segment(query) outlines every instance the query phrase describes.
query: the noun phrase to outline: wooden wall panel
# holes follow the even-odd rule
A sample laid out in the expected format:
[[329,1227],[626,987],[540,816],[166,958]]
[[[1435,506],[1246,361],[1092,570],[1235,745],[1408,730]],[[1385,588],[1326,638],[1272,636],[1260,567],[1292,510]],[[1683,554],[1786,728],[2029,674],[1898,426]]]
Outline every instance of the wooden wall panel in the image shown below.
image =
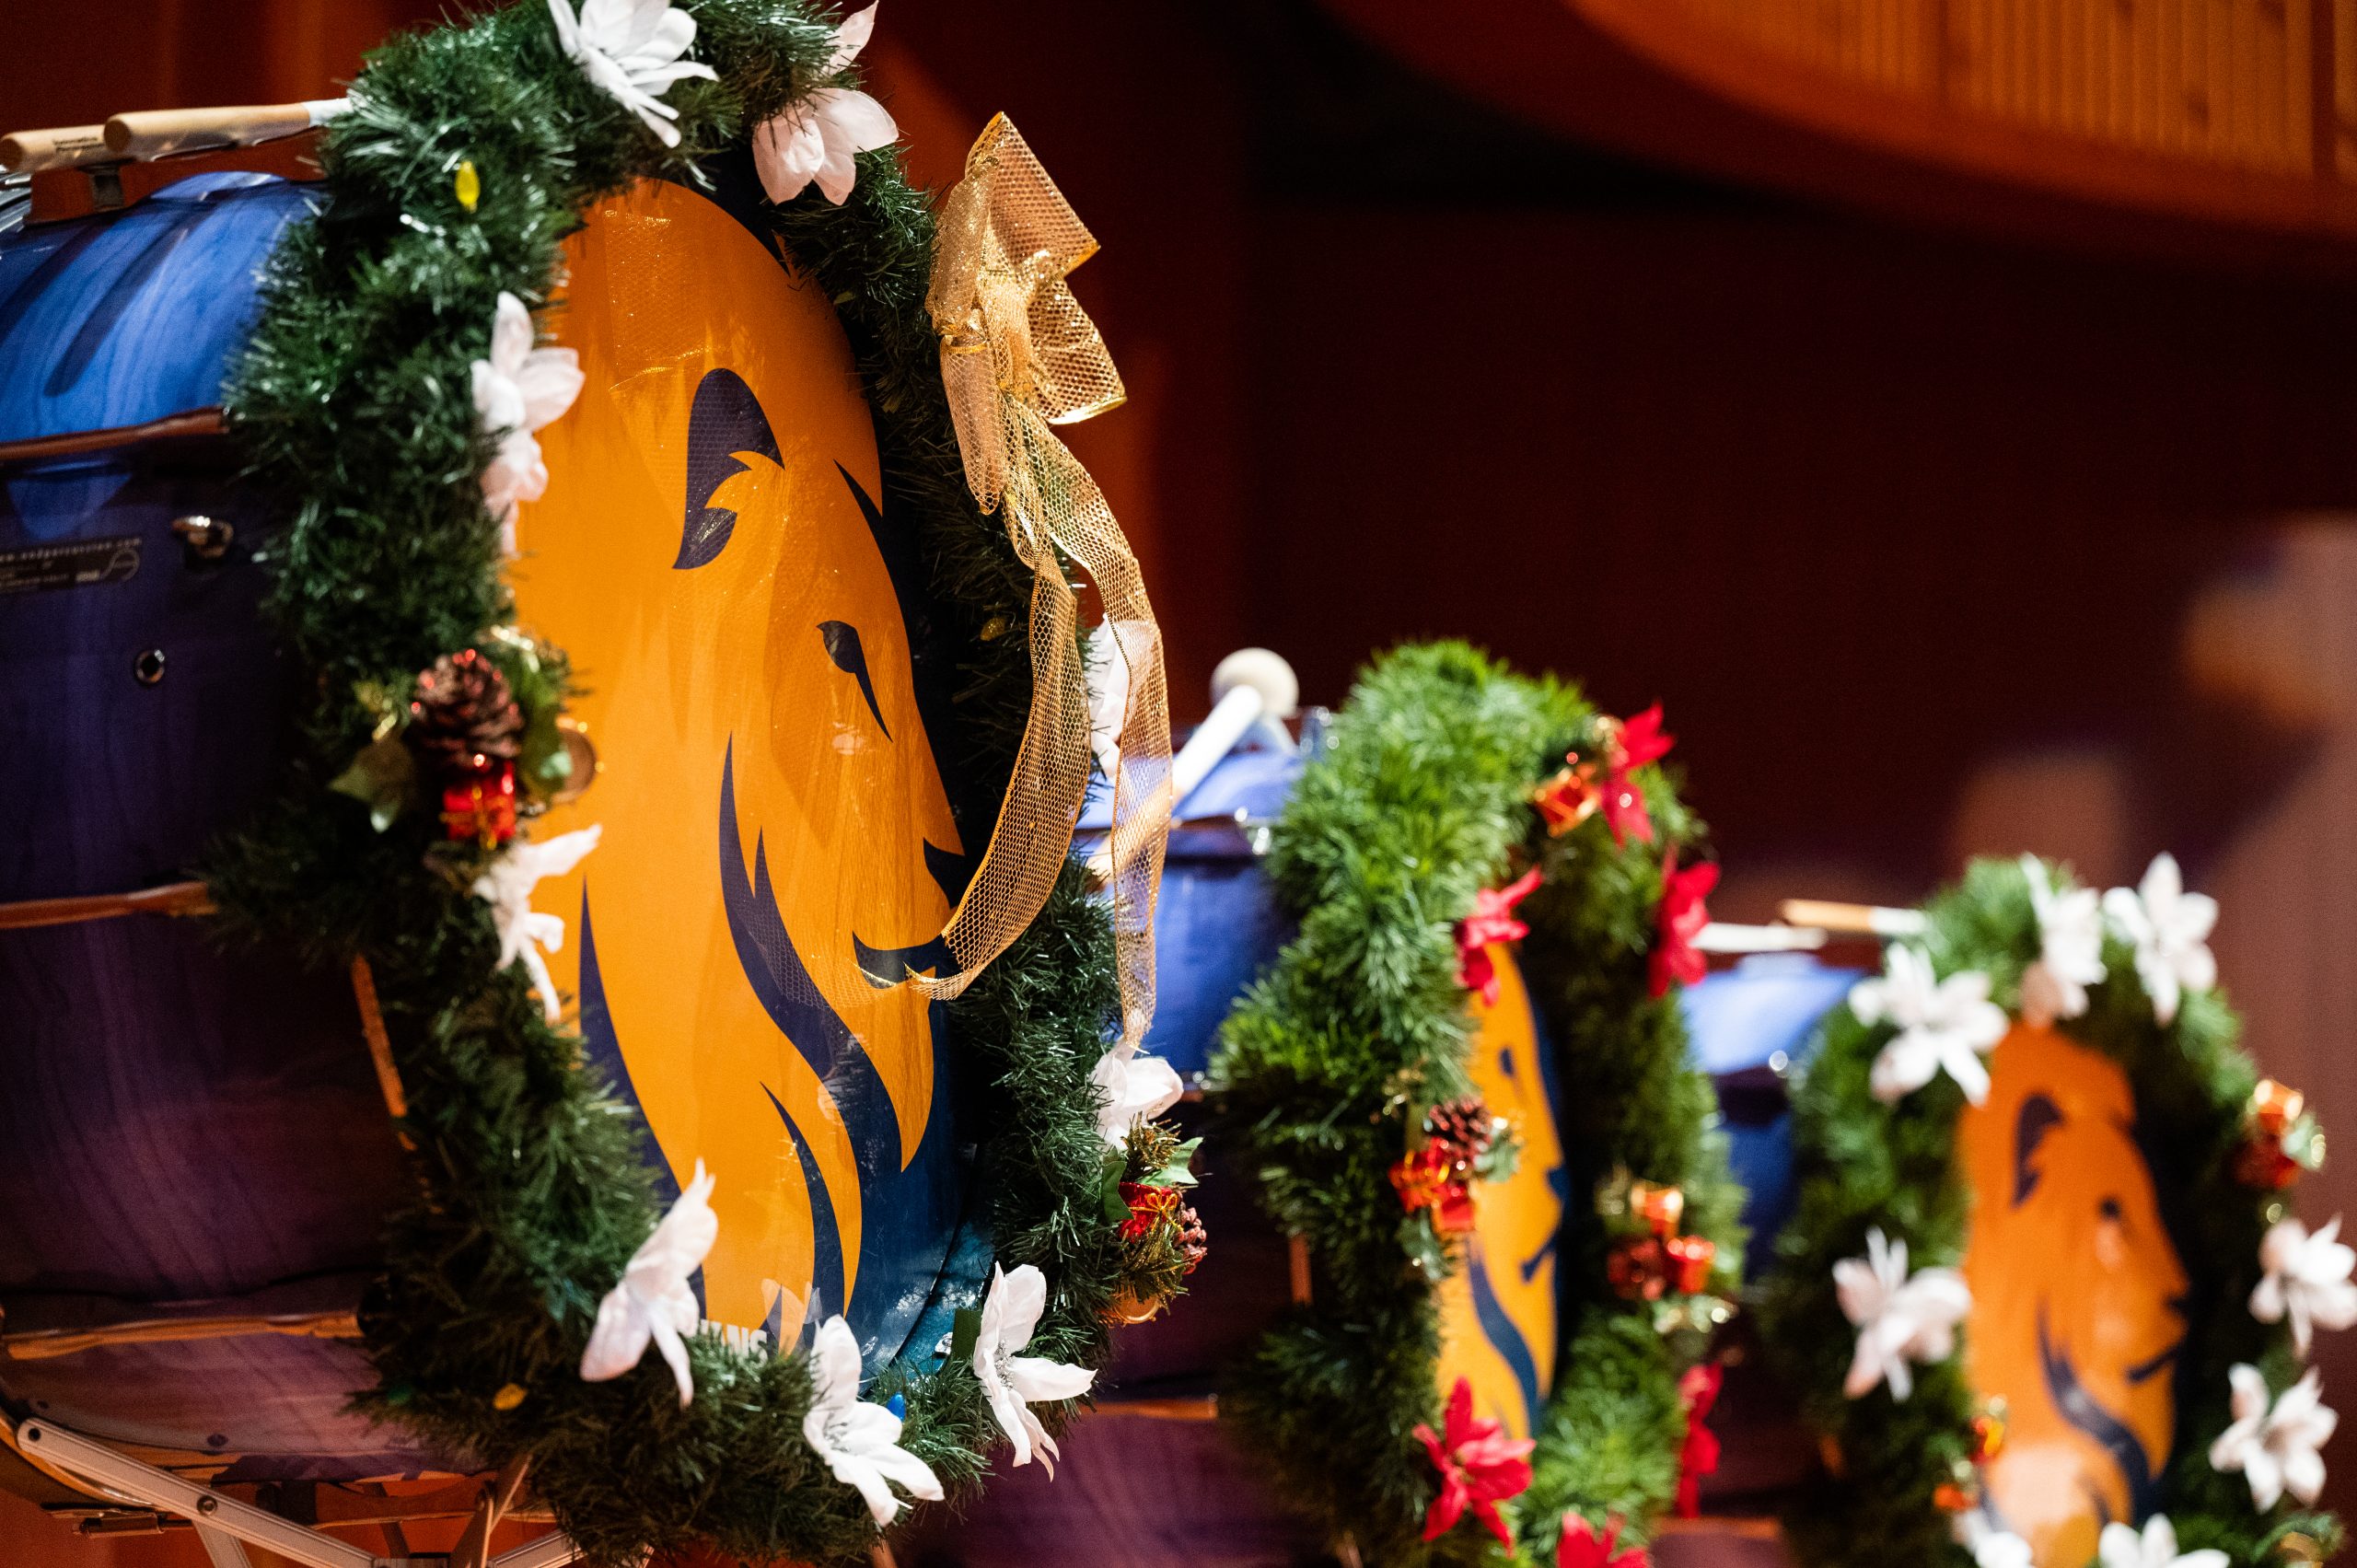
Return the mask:
[[[1691,26],[1715,27],[1767,51],[1870,87],[2038,130],[2229,167],[2305,175],[2313,166],[2315,9],[2347,0],[1688,0]],[[1665,25],[1674,25],[1675,1],[1665,8]]]

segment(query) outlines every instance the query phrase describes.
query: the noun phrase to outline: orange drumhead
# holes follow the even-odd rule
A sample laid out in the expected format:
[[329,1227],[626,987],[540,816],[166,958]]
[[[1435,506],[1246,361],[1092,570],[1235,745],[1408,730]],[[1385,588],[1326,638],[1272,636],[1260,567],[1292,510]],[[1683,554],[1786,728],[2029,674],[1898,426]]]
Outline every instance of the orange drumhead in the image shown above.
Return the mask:
[[1522,1147],[1515,1171],[1505,1181],[1478,1185],[1475,1225],[1460,1266],[1443,1282],[1437,1293],[1443,1340],[1438,1376],[1445,1395],[1461,1376],[1471,1381],[1476,1415],[1501,1421],[1510,1436],[1532,1436],[1552,1386],[1556,1347],[1556,1243],[1563,1214],[1563,1160],[1552,1108],[1551,1090],[1529,996],[1512,947],[1499,943],[1489,949],[1501,985],[1495,1006],[1471,999],[1478,1028],[1469,1044],[1469,1074],[1493,1115],[1506,1117],[1516,1129]]
[[1967,1336],[1971,1377],[1979,1393],[2005,1400],[2008,1435],[1986,1474],[1989,1504],[2003,1527],[2029,1540],[2039,1568],[2078,1568],[2093,1559],[2101,1525],[2114,1519],[2140,1524],[2153,1509],[2174,1436],[2173,1376],[2185,1329],[2180,1302],[2189,1283],[2159,1211],[2145,1156],[2135,1139],[2135,1099],[2123,1070],[2107,1056],[2050,1030],[2017,1026],[1996,1048],[1987,1104],[1963,1111],[1957,1152],[1975,1202],[1965,1271],[1974,1298]]
[[565,248],[568,285],[551,320],[580,355],[586,384],[574,411],[540,434],[552,481],[544,499],[523,509],[514,583],[522,623],[567,650],[586,693],[574,703],[601,761],[595,785],[537,826],[538,838],[599,823],[603,841],[574,874],[540,884],[534,907],[567,921],[569,940],[552,968],[579,1000],[586,1049],[637,1099],[671,1179],[683,1183],[699,1159],[715,1175],[719,1237],[701,1280],[709,1319],[790,1342],[815,1289],[824,1313],[847,1312],[871,1356],[896,1353],[938,1277],[962,1208],[962,1177],[947,1126],[936,1008],[900,981],[933,966],[962,850],[918,703],[900,592],[885,561],[877,443],[845,337],[824,295],[717,203],[680,186],[649,181],[597,206]]

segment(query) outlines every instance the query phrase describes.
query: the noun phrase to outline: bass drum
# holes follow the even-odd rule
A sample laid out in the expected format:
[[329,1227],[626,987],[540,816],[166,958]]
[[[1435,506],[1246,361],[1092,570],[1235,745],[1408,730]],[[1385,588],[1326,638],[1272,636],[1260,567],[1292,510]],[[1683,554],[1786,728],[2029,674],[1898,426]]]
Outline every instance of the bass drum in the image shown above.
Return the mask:
[[[1117,1337],[1114,1362],[1098,1382],[1097,1411],[1071,1429],[1053,1485],[1037,1466],[1005,1474],[956,1522],[922,1520],[914,1554],[926,1562],[1054,1568],[1106,1563],[1213,1565],[1324,1561],[1318,1532],[1285,1505],[1214,1419],[1218,1378],[1288,1307],[1298,1285],[1289,1247],[1260,1209],[1241,1155],[1213,1133],[1193,1161],[1202,1181],[1192,1200],[1213,1237],[1213,1253],[1173,1309]],[[1527,1436],[1552,1385],[1557,1336],[1555,1249],[1564,1213],[1551,1063],[1512,949],[1492,949],[1503,982],[1497,1005],[1480,1011],[1469,1063],[1486,1102],[1516,1121],[1525,1147],[1513,1178],[1484,1190],[1465,1263],[1441,1288],[1441,1388],[1468,1378],[1480,1413]],[[1191,1086],[1208,1066],[1229,1007],[1295,935],[1260,864],[1260,852],[1302,768],[1298,756],[1259,748],[1232,751],[1179,806],[1156,910],[1157,1008],[1144,1049],[1169,1061]],[[1186,1136],[1205,1131],[1201,1104],[1193,1095],[1172,1116]],[[1084,833],[1109,827],[1108,804],[1097,799],[1082,819]]]
[[[140,914],[0,931],[0,1387],[12,1416],[30,1415],[233,1480],[389,1473],[442,1467],[442,1459],[345,1412],[347,1396],[371,1380],[353,1317],[375,1268],[384,1201],[402,1177],[348,979],[215,948],[199,919]],[[212,840],[269,797],[286,761],[295,678],[259,613],[280,517],[238,483],[239,459],[212,412],[257,310],[260,273],[284,234],[311,212],[312,192],[264,175],[212,173],[180,181],[126,211],[29,228],[0,239],[0,783],[14,808],[0,872],[0,904],[122,894],[181,881]]]
[[648,183],[598,205],[566,248],[567,286],[553,316],[560,342],[579,351],[586,385],[572,412],[540,435],[552,478],[545,499],[523,509],[515,583],[521,622],[567,650],[585,691],[571,707],[600,759],[597,784],[537,825],[541,836],[597,824],[599,847],[570,875],[540,883],[534,902],[578,935],[556,958],[559,985],[577,993],[587,1053],[640,1104],[674,1188],[701,1162],[714,1175],[719,1238],[701,1274],[706,1318],[736,1335],[789,1344],[823,1315],[847,1315],[872,1370],[911,1346],[930,1351],[987,1275],[986,1216],[971,1213],[973,1138],[958,1128],[944,1005],[902,981],[948,962],[940,935],[970,865],[931,736],[943,707],[911,540],[884,510],[876,435],[843,331],[821,287],[775,257],[730,208],[750,181],[721,180],[718,202],[676,184]]
[[[0,1405],[222,1481],[339,1481],[474,1469],[350,1414],[348,1399],[374,1380],[354,1325],[402,1167],[347,976],[218,949],[201,918],[137,912],[66,923],[57,904],[180,884],[213,842],[284,785],[298,679],[262,618],[266,558],[284,521],[238,482],[241,458],[214,411],[257,312],[262,269],[316,192],[263,175],[202,174],[129,208],[0,238],[0,777],[17,817],[0,862]],[[577,996],[586,1051],[647,1115],[649,1158],[673,1181],[702,1160],[718,1175],[723,1238],[702,1278],[708,1318],[746,1342],[789,1347],[806,1316],[846,1311],[876,1362],[936,1340],[987,1272],[970,1136],[958,1124],[939,1012],[899,981],[930,966],[968,847],[949,804],[964,798],[930,748],[945,703],[913,549],[891,515],[850,347],[823,291],[755,238],[749,158],[714,170],[717,197],[649,185],[606,203],[568,243],[569,292],[550,319],[589,372],[580,406],[541,436],[552,482],[520,521],[519,618],[574,654],[600,771],[575,803],[532,825],[537,837],[600,823],[601,849],[539,901],[570,929],[558,977]]]

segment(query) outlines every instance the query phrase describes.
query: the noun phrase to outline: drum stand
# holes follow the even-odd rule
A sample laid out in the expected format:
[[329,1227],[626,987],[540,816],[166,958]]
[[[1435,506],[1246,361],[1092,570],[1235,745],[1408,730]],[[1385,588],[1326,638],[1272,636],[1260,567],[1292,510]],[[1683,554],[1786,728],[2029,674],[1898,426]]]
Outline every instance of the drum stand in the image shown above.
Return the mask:
[[255,1545],[311,1568],[561,1568],[580,1557],[580,1548],[560,1532],[493,1558],[487,1554],[492,1527],[513,1507],[525,1478],[523,1465],[514,1464],[482,1492],[456,1551],[445,1555],[385,1557],[197,1483],[50,1423],[29,1419],[15,1427],[12,1445],[28,1458],[120,1502],[190,1521],[215,1568],[253,1568],[244,1547]]

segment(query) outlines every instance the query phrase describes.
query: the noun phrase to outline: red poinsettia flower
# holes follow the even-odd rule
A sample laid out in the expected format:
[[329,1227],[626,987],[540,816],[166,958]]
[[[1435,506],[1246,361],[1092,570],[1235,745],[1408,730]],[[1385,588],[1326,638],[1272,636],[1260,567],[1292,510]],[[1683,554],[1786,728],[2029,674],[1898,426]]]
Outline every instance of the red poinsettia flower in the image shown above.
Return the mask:
[[1717,1471],[1721,1458],[1721,1441],[1705,1424],[1724,1382],[1724,1369],[1716,1363],[1689,1368],[1680,1380],[1679,1390],[1687,1411],[1688,1430],[1680,1456],[1680,1473],[1676,1500],[1676,1512],[1680,1518],[1699,1516],[1700,1480]]
[[1606,777],[1599,807],[1617,845],[1624,845],[1631,840],[1650,843],[1655,838],[1644,794],[1632,776],[1635,769],[1659,761],[1673,748],[1675,738],[1662,731],[1663,708],[1658,703],[1620,724],[1608,748]]
[[1507,1439],[1499,1422],[1473,1418],[1470,1380],[1459,1376],[1450,1395],[1445,1415],[1445,1435],[1436,1435],[1427,1424],[1418,1423],[1412,1434],[1423,1444],[1441,1480],[1440,1491],[1428,1508],[1422,1539],[1433,1541],[1455,1525],[1469,1509],[1512,1552],[1513,1538],[1495,1504],[1518,1494],[1529,1486],[1533,1474],[1527,1457],[1536,1445],[1532,1439]]
[[1557,1557],[1558,1568],[1651,1568],[1651,1559],[1643,1546],[1615,1550],[1623,1522],[1618,1516],[1608,1519],[1606,1532],[1599,1538],[1585,1517],[1574,1512],[1565,1512]]
[[1657,999],[1667,994],[1673,981],[1684,985],[1697,984],[1707,973],[1707,960],[1693,944],[1710,918],[1704,900],[1718,882],[1719,866],[1709,863],[1680,870],[1674,846],[1664,859],[1663,893],[1658,912],[1658,938],[1651,958],[1651,994]]
[[1513,914],[1515,907],[1540,885],[1540,871],[1535,866],[1504,889],[1477,890],[1474,912],[1457,923],[1458,982],[1480,994],[1485,1006],[1496,1005],[1500,984],[1488,949],[1492,943],[1518,940],[1528,934],[1528,927]]

